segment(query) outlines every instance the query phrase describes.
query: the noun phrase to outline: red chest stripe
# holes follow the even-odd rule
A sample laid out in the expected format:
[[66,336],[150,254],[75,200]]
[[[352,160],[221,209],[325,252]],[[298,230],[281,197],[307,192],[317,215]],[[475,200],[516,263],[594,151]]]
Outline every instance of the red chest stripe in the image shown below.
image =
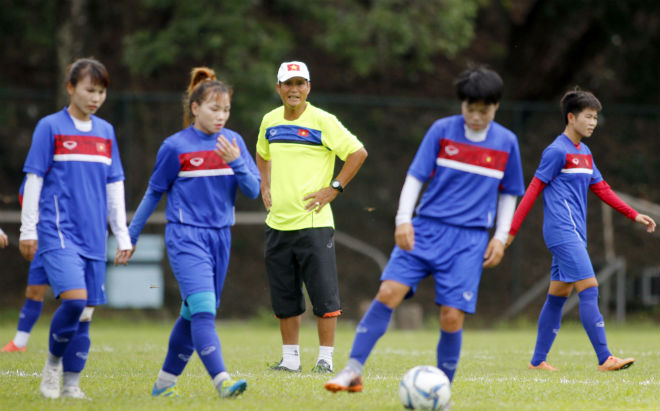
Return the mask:
[[480,167],[501,171],[505,170],[508,158],[507,152],[481,147],[473,145],[460,143],[446,139],[442,139],[440,150],[438,154],[438,159],[445,159],[470,165]]
[[212,169],[231,168],[218,154],[211,150],[203,151],[184,153],[179,155],[179,159],[181,167],[181,171],[210,170]]
[[566,162],[563,169],[593,169],[592,163],[593,165],[592,156],[589,154],[572,154],[568,153],[566,156]]
[[100,137],[73,135],[55,135],[55,146],[54,155],[76,155],[100,156],[107,157],[109,160],[112,156],[112,140]]

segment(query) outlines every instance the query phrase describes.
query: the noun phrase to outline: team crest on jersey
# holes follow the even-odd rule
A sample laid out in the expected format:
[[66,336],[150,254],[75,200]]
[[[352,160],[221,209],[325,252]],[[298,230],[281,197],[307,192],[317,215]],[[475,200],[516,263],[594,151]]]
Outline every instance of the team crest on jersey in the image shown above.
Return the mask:
[[69,150],[73,150],[77,145],[77,143],[78,142],[69,140],[70,141],[64,141],[62,144],[65,148]]
[[287,67],[287,71],[300,71],[300,66],[297,64],[288,64]]
[[578,165],[579,165],[579,159],[577,158],[573,158],[572,161],[573,164]]
[[106,150],[106,145],[103,143],[97,143],[96,147],[98,152],[105,152]]
[[192,158],[189,160],[192,165],[196,167],[199,167],[204,161],[204,159],[200,157],[194,157],[196,158]]
[[270,134],[271,136],[275,136],[277,134],[277,130],[274,128],[270,130]]
[[453,156],[459,153],[459,148],[455,146],[451,145],[447,145],[445,148],[445,151],[448,155]]
[[303,129],[302,128],[298,130],[297,135],[303,137],[308,137],[309,135],[309,130]]

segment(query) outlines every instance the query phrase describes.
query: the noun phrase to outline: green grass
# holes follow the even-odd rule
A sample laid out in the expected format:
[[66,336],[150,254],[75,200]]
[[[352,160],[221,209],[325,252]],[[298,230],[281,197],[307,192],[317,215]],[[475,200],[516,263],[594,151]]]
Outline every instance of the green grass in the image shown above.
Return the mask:
[[[358,394],[328,393],[322,387],[328,377],[310,373],[317,354],[316,327],[305,325],[301,332],[303,374],[285,374],[267,370],[267,363],[280,359],[280,336],[274,320],[243,323],[219,322],[218,329],[227,366],[234,377],[248,379],[248,389],[241,397],[225,401],[218,397],[199,359],[195,355],[179,380],[178,388],[182,398],[152,398],[149,394],[156,375],[164,359],[169,332],[173,322],[130,322],[126,319],[103,319],[99,314],[92,326],[92,350],[80,384],[91,400],[45,400],[38,395],[39,376],[47,353],[48,315],[40,320],[35,328],[26,353],[0,355],[0,410],[19,410],[402,410],[397,394],[398,381],[407,369],[419,364],[434,364],[438,331],[431,329],[408,331],[390,330],[378,343],[367,364],[364,377],[364,391]],[[622,326],[608,325],[608,341],[613,354],[621,356],[634,356],[638,362],[626,371],[605,373],[597,372],[595,355],[580,324],[568,323],[563,326],[548,360],[561,370],[557,373],[531,371],[526,368],[535,342],[535,327],[465,331],[459,369],[452,388],[452,411],[465,410],[658,410],[660,405],[660,333],[657,325],[650,323]],[[345,323],[338,330],[334,366],[339,367],[345,364],[353,337],[353,328]],[[4,343],[14,336],[15,322],[3,317],[0,323],[0,342]]]

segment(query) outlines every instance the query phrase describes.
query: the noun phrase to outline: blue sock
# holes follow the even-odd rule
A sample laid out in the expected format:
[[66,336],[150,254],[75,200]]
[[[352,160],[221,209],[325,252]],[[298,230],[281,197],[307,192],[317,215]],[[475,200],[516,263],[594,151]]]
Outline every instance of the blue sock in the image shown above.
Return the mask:
[[24,305],[21,310],[18,325],[18,331],[29,333],[40,316],[43,305],[43,302],[26,298]]
[[447,376],[451,382],[457,369],[457,365],[459,360],[462,343],[462,329],[455,332],[448,332],[441,329],[441,334],[437,348],[437,365]]
[[386,331],[393,312],[393,309],[382,303],[374,299],[371,305],[358,325],[356,329],[356,333],[352,348],[350,355],[350,359],[355,359],[364,365],[373,348],[379,339]]
[[537,339],[535,348],[531,363],[534,366],[538,366],[541,362],[545,361],[558,332],[560,328],[562,315],[562,307],[568,298],[548,294],[544,305],[539,316],[538,323]]
[[202,312],[191,315],[191,329],[192,341],[196,351],[212,379],[218,374],[226,370],[221,351],[221,345],[215,327],[215,316],[207,312]]
[[191,331],[191,322],[179,316],[174,326],[170,335],[168,350],[162,370],[174,375],[180,376],[194,351],[194,348]]
[[78,329],[65,351],[63,357],[63,372],[81,372],[85,366],[88,355],[91,342],[89,333],[90,321],[81,321],[79,324]]
[[64,299],[53,316],[51,323],[49,337],[49,352],[56,357],[62,357],[66,349],[77,330],[81,314],[86,305],[87,300],[69,299]]
[[598,287],[591,287],[584,290],[578,294],[579,298],[579,311],[582,324],[590,340],[598,358],[599,365],[605,362],[611,354],[608,348],[607,343],[604,325],[604,321],[598,306]]

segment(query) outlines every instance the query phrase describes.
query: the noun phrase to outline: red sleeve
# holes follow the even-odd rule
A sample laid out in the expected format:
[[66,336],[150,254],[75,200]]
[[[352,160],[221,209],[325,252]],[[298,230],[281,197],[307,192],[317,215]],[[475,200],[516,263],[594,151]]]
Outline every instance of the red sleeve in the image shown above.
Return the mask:
[[515,236],[525,218],[532,207],[535,201],[547,184],[536,177],[533,177],[522,199],[515,212],[509,233],[510,235]]
[[600,182],[590,185],[590,189],[604,202],[614,209],[630,219],[634,221],[639,213],[627,204],[618,196],[604,180],[601,180]]

